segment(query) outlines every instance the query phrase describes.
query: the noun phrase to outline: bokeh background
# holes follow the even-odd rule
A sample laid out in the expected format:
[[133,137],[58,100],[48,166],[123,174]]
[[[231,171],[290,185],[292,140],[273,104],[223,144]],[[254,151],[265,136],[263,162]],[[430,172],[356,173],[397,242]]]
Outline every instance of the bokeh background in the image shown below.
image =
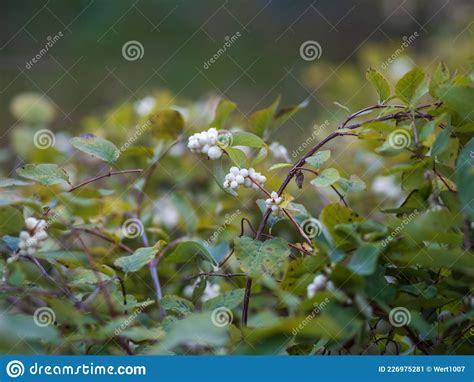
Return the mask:
[[[2,129],[14,121],[7,108],[11,98],[22,91],[31,90],[39,92],[52,101],[58,110],[57,125],[75,126],[86,114],[97,113],[127,99],[137,99],[156,89],[168,89],[179,96],[193,99],[211,93],[227,97],[238,102],[240,110],[247,112],[266,106],[279,94],[283,94],[283,104],[291,104],[310,97],[313,113],[334,113],[333,102],[347,103],[355,101],[356,95],[343,90],[359,85],[361,94],[365,95],[364,71],[369,64],[380,69],[384,61],[414,32],[420,34],[389,68],[382,71],[389,77],[397,77],[414,63],[429,67],[436,59],[443,59],[454,65],[462,63],[473,48],[473,2],[468,0],[412,0],[396,1],[384,0],[292,1],[288,0],[202,1],[166,1],[54,0],[44,1],[2,0],[0,16],[0,84]],[[129,40],[137,40],[144,46],[143,58],[128,62],[122,55],[122,46]],[[299,51],[300,45],[307,40],[317,41],[321,47],[321,57],[312,61],[302,60]],[[206,70],[203,65],[223,46],[226,40],[237,33],[241,35],[225,53]],[[60,31],[63,35],[38,62],[28,69],[26,64]]]

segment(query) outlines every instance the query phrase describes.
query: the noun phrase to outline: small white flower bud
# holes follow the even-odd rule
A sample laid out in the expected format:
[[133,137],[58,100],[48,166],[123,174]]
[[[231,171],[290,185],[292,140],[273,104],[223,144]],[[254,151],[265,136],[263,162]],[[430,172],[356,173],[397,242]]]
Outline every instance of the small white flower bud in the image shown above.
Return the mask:
[[220,147],[216,146],[212,146],[208,151],[207,154],[210,159],[217,159],[221,157],[223,153],[222,149]]
[[241,174],[244,178],[248,176],[249,175],[249,171],[248,170],[244,168],[245,169],[241,169],[240,172],[240,176]]
[[36,226],[38,222],[38,220],[37,219],[33,217],[30,217],[25,220],[25,225],[28,230],[33,230]]

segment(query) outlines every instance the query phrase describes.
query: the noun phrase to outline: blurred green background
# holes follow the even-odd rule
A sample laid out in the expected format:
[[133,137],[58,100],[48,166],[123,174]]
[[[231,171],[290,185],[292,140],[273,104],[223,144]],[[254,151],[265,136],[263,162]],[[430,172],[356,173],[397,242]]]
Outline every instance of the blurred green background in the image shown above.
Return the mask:
[[[368,66],[375,66],[388,77],[397,78],[415,64],[431,68],[437,59],[443,59],[456,68],[473,52],[473,1],[417,0],[394,1],[384,0],[292,1],[288,0],[202,1],[157,1],[61,0],[39,1],[2,0],[0,16],[0,97],[1,137],[3,146],[8,138],[6,133],[15,121],[9,110],[9,103],[14,96],[25,91],[35,91],[49,99],[58,111],[52,129],[76,128],[85,116],[102,113],[113,105],[137,100],[153,91],[168,90],[182,98],[198,99],[211,94],[228,98],[238,102],[240,111],[248,113],[268,105],[281,93],[283,106],[310,99],[310,107],[289,124],[304,124],[308,121],[336,117],[340,109],[332,103],[336,101],[352,108],[373,102],[371,90],[366,85],[364,73]],[[307,61],[300,57],[300,45],[309,39],[318,42],[321,48],[321,58]],[[130,40],[137,40],[143,47],[143,58],[133,61],[123,59],[122,46]],[[206,70],[205,63],[237,32],[241,36]],[[383,63],[401,47],[415,32],[417,36],[397,56],[395,61],[384,69]],[[49,39],[61,35],[37,62],[29,67],[28,62],[44,48]]]

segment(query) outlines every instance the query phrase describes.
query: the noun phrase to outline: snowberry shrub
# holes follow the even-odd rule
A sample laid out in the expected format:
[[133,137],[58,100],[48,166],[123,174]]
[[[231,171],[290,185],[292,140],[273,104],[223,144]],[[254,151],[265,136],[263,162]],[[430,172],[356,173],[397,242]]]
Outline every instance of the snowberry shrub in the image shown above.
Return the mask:
[[[209,112],[206,103],[170,108],[174,100],[163,94],[148,97],[135,105],[122,105],[102,119],[87,121],[84,135],[68,139],[68,133],[48,130],[51,114],[39,121],[31,114],[14,129],[10,153],[15,149],[30,161],[16,168],[16,175],[0,179],[1,289],[0,349],[5,352],[141,354],[435,354],[468,353],[472,347],[473,296],[474,142],[474,72],[452,75],[442,63],[429,77],[419,67],[408,72],[392,87],[381,74],[371,68],[366,75],[378,95],[378,101],[358,111],[348,111],[339,121],[326,124],[316,139],[292,132],[294,153],[302,154],[291,164],[286,146],[272,140],[273,132],[309,103],[279,109],[279,98],[267,108],[244,117],[233,102],[222,100]],[[36,325],[39,308],[47,308],[54,319],[48,327]],[[49,135],[48,145],[37,139],[40,131]]]

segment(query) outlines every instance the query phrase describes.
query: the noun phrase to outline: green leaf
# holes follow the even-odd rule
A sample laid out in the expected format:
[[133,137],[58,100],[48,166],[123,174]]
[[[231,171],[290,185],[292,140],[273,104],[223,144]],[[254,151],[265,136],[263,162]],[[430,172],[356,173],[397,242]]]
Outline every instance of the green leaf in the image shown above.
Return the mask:
[[421,266],[438,272],[440,268],[444,268],[458,271],[463,273],[472,277],[474,276],[474,257],[469,251],[465,251],[459,248],[442,249],[432,248],[425,248],[421,250],[411,251],[406,250],[392,256],[393,261],[408,266]]
[[403,76],[397,83],[395,89],[395,93],[398,98],[406,103],[412,107],[423,94],[424,90],[422,86],[424,81],[425,76],[423,71],[418,68],[414,68]]
[[241,168],[245,168],[247,164],[247,155],[241,150],[231,147],[229,147],[225,149],[225,150],[231,160],[237,167]]
[[176,263],[186,263],[190,261],[195,260],[196,256],[200,256],[204,259],[212,263],[212,264],[216,264],[215,260],[207,249],[203,244],[203,242],[194,240],[190,240],[179,243],[176,247],[174,251],[165,257],[165,262]]
[[220,307],[224,307],[228,309],[234,309],[243,301],[245,289],[234,289],[204,302],[203,307],[204,310],[213,310]]
[[449,69],[447,67],[444,63],[445,62],[440,62],[437,67],[431,78],[429,85],[429,89],[430,95],[434,98],[438,98],[438,94],[437,93],[438,89],[448,81],[450,77],[449,73]]
[[293,164],[289,163],[279,163],[272,166],[268,169],[268,171],[272,171],[278,169],[285,168],[289,168],[293,166]]
[[348,266],[354,273],[365,276],[371,275],[375,272],[379,255],[381,251],[380,248],[373,245],[366,244],[361,246],[353,253],[350,261]]
[[136,250],[132,255],[124,256],[119,258],[114,261],[114,265],[122,269],[124,273],[136,272],[149,263],[155,257],[159,250],[158,248],[154,247],[143,247]]
[[114,144],[107,140],[99,137],[93,136],[75,137],[70,140],[70,143],[77,149],[87,154],[107,162],[114,162],[118,158],[119,152],[118,148]]
[[17,233],[21,230],[24,224],[23,216],[19,210],[13,207],[9,206],[0,207],[0,235],[7,235]]
[[337,247],[345,245],[348,243],[348,235],[345,233],[343,234],[337,231],[336,225],[342,224],[346,224],[363,221],[363,219],[351,209],[343,206],[337,203],[326,205],[321,212],[320,216],[320,220],[325,226],[329,232],[331,236],[334,243]]
[[81,268],[76,268],[71,271],[70,277],[70,281],[71,285],[77,286],[88,285],[95,285],[99,283],[99,278],[101,282],[110,280],[110,276],[100,272],[95,272],[94,270]]
[[366,189],[366,185],[364,181],[363,181],[356,175],[352,175],[351,174],[350,179],[340,178],[337,182],[337,183],[344,192],[345,193],[360,192]]
[[473,204],[474,196],[474,138],[471,138],[459,155],[456,166],[456,180],[459,196],[462,206],[462,212],[472,221],[474,221],[474,202]]
[[390,86],[384,76],[373,68],[369,68],[366,73],[366,77],[372,84],[375,88],[379,96],[380,103],[386,100],[390,95]]
[[247,132],[237,132],[232,134],[231,143],[232,141],[232,146],[245,146],[250,147],[259,148],[265,145],[265,143],[261,138],[254,134]]
[[224,346],[228,340],[228,328],[224,326],[216,326],[213,322],[211,312],[207,311],[202,313],[188,315],[184,319],[173,322],[164,340],[157,344],[146,349],[146,354],[168,354],[176,348],[181,345],[196,343],[201,346],[211,348]]
[[265,130],[271,126],[275,114],[277,109],[280,102],[280,96],[268,108],[254,112],[250,117],[250,125],[253,131],[258,134],[261,135]]
[[79,266],[84,266],[89,263],[87,257],[83,252],[77,251],[63,251],[60,250],[56,251],[52,251],[36,252],[34,257],[48,261],[53,262],[58,262],[58,263],[68,267]]
[[307,99],[302,102],[296,105],[280,109],[275,113],[274,118],[276,125],[281,125],[302,109],[307,107],[309,103],[309,99]]
[[165,109],[157,112],[152,115],[150,119],[151,121],[151,129],[153,136],[159,139],[175,138],[180,135],[184,128],[185,124],[184,118],[179,111],[172,109]]
[[263,274],[267,274],[274,275],[282,272],[290,253],[287,243],[284,239],[278,238],[271,239],[264,242],[257,241],[249,237],[242,237],[238,238],[235,238],[235,255],[240,263],[240,267],[242,271],[252,276],[260,276]]
[[214,120],[212,123],[212,125],[219,129],[223,126],[226,120],[231,113],[235,110],[237,105],[234,103],[230,101],[223,99],[221,99],[216,109],[215,114]]
[[53,185],[65,182],[70,184],[69,177],[68,173],[66,171],[55,164],[28,164],[16,169],[17,174],[25,178],[33,180],[38,182],[44,185]]
[[166,295],[161,299],[160,303],[162,308],[168,311],[171,311],[179,314],[185,316],[191,313],[194,309],[194,304],[190,301],[178,296],[172,295]]
[[330,150],[324,150],[318,152],[312,156],[306,159],[306,163],[307,163],[312,166],[319,169],[323,163],[327,161],[330,157],[331,153]]
[[442,153],[448,146],[451,130],[450,128],[446,128],[441,131],[441,132],[436,138],[436,139],[433,144],[431,150],[431,154],[432,156],[436,156]]
[[448,108],[458,113],[465,121],[474,122],[474,87],[464,86],[445,85],[441,87],[438,91],[439,97]]
[[315,179],[311,180],[311,182],[310,183],[318,187],[327,187],[333,184],[339,180],[340,178],[339,172],[335,169],[334,168],[330,168],[323,170]]

